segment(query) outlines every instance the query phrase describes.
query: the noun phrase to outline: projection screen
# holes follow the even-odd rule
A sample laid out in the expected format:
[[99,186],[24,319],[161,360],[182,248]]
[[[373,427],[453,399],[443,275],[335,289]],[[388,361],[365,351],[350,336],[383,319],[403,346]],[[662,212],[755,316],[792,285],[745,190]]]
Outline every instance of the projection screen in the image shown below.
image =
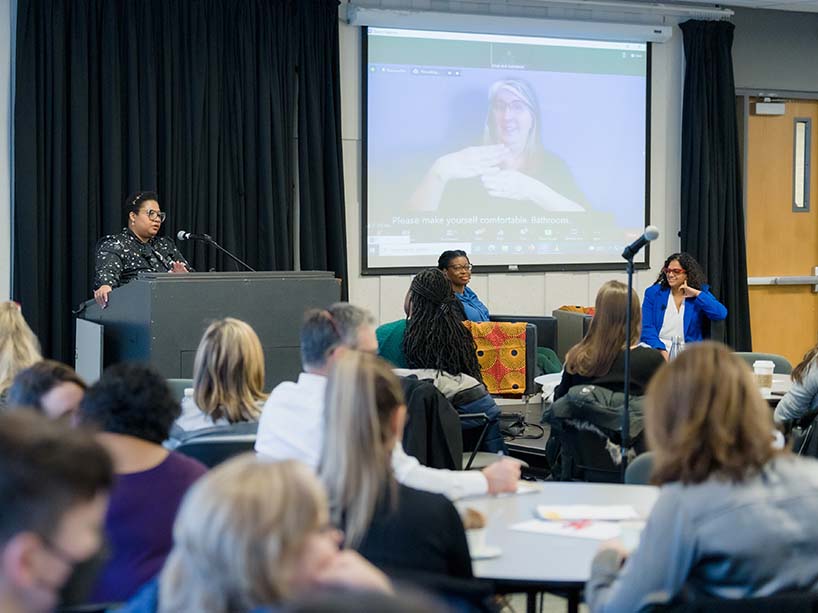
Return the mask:
[[[622,266],[621,249],[641,234],[648,221],[649,167],[648,150],[650,44],[643,43],[448,32],[364,27],[363,80],[363,273],[372,274],[407,271],[436,264],[437,256],[446,249],[464,249],[482,270],[608,269]],[[636,263],[645,263],[645,252],[639,255]]]

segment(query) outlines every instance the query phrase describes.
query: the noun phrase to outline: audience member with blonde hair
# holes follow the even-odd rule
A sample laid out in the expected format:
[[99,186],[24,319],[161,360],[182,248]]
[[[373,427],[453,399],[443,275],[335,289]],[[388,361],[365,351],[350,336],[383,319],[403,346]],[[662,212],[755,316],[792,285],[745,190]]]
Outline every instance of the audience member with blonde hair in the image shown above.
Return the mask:
[[417,490],[398,483],[392,472],[391,460],[394,447],[401,440],[406,414],[402,388],[386,362],[373,355],[355,351],[347,351],[334,362],[326,391],[326,414],[324,446],[319,467],[319,475],[327,488],[332,523],[345,531],[345,547],[356,549],[365,557],[388,573],[409,574],[413,571],[465,578],[472,577],[471,563],[463,525],[452,503],[443,495]]
[[7,393],[17,373],[42,359],[39,341],[25,320],[19,304],[11,301],[0,302],[0,408],[5,407]]
[[595,304],[595,313],[588,332],[581,342],[571,348],[566,355],[562,380],[554,392],[555,400],[565,395],[571,387],[589,382],[620,392],[624,384],[624,356],[626,345],[626,318],[630,307],[631,323],[630,392],[642,396],[653,374],[665,363],[661,354],[654,349],[638,345],[640,336],[641,312],[638,298],[634,292],[628,307],[627,285],[613,280],[604,283],[597,293]]
[[193,487],[185,498],[174,526],[174,547],[160,576],[159,612],[195,611],[199,613],[227,613],[277,605],[328,586],[388,592],[391,588],[388,578],[353,551],[339,551],[341,534],[328,528],[327,500],[323,488],[307,467],[295,461],[273,462],[261,461],[246,453],[214,468]]
[[193,398],[186,397],[182,404],[182,413],[175,425],[187,432],[215,426],[258,421],[266,396],[263,390],[265,375],[263,351],[258,336],[250,325],[240,320],[228,317],[211,323],[204,333],[198,347],[194,362]]
[[747,598],[791,591],[818,591],[818,462],[773,449],[773,425],[769,407],[761,397],[748,366],[725,346],[712,342],[703,342],[690,347],[653,378],[648,389],[645,419],[649,445],[656,455],[652,478],[661,489],[637,548],[629,557],[618,544],[605,545],[595,558],[585,592],[591,611],[638,611],[647,605],[702,597]]

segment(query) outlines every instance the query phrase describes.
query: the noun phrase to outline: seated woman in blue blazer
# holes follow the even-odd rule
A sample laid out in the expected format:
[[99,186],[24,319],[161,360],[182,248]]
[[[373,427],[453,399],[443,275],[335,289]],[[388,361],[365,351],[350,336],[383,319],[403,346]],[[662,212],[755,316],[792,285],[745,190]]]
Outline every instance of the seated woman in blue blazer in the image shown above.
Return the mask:
[[656,282],[646,290],[642,307],[642,327],[641,342],[664,352],[668,352],[675,336],[682,336],[686,342],[703,341],[703,325],[706,320],[716,321],[725,320],[728,310],[710,293],[704,273],[696,260],[689,254],[683,252],[673,254],[668,257]]

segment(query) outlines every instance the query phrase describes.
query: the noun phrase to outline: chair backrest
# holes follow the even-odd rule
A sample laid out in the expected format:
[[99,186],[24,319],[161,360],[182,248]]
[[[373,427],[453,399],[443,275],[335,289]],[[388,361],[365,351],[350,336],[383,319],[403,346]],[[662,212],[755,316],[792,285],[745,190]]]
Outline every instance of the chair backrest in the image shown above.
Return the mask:
[[201,462],[208,467],[215,466],[235,455],[248,451],[252,451],[255,444],[258,424],[254,422],[249,422],[204,429],[185,439],[175,450]]
[[551,349],[556,352],[557,348],[558,336],[557,319],[552,316],[490,315],[490,321],[503,322],[523,322],[533,324],[537,330],[537,346]]
[[802,593],[788,593],[755,598],[741,599],[727,599],[705,598],[693,600],[689,602],[675,604],[655,605],[643,610],[647,613],[760,613],[818,613],[818,594],[806,592]]
[[184,395],[184,389],[193,387],[193,379],[179,378],[167,378],[167,383],[170,388],[174,398],[175,398],[181,402]]
[[551,312],[557,323],[557,339],[558,341],[556,351],[560,360],[564,362],[565,356],[570,348],[579,343],[587,333],[592,319],[592,315],[580,311],[557,309]]
[[625,473],[625,483],[631,485],[648,485],[650,482],[650,477],[653,469],[654,459],[654,454],[651,452],[646,452],[636,457],[628,466]]
[[622,483],[621,467],[614,462],[606,447],[605,440],[599,435],[594,432],[575,428],[566,423],[558,436],[561,445],[560,468],[559,474],[553,475],[560,480],[608,483]]
[[414,377],[401,377],[400,381],[406,401],[407,417],[403,435],[403,446],[406,453],[415,457],[424,465],[428,467],[458,470],[462,468],[463,439],[461,421],[457,412],[450,402],[434,385],[431,381],[421,380]]
[[782,374],[792,374],[792,366],[788,360],[785,357],[775,354],[756,352],[735,352],[735,354],[747,363],[752,368],[753,363],[757,360],[767,360],[772,361],[775,365],[775,373]]
[[474,337],[477,348],[477,353],[484,382],[491,395],[507,395],[526,396],[536,394],[537,386],[534,380],[536,375],[537,343],[537,326],[523,322],[492,322],[464,322]]

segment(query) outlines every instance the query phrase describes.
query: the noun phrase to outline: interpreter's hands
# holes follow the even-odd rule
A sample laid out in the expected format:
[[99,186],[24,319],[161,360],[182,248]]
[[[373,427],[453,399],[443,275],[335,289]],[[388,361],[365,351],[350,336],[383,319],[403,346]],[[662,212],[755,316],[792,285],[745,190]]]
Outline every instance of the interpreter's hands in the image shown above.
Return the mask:
[[669,355],[667,351],[665,350],[659,350],[660,353],[665,360],[666,361],[668,361]]
[[492,196],[517,200],[534,200],[536,197],[536,192],[543,184],[535,179],[517,170],[503,170],[492,174],[486,174],[482,176],[482,182],[488,193]]
[[684,298],[693,298],[697,297],[702,292],[694,288],[688,286],[686,280],[680,287],[684,294]]
[[172,269],[168,272],[175,273],[185,273],[189,272],[187,268],[184,263],[175,260],[172,264]]
[[94,291],[94,298],[97,304],[103,309],[107,307],[108,301],[108,296],[112,289],[111,285],[101,285],[98,289]]
[[452,179],[462,179],[499,172],[501,163],[509,156],[509,149],[503,144],[468,147],[459,151],[445,155],[438,159],[433,166],[433,171],[442,181],[446,182]]
[[328,565],[324,567],[316,579],[318,585],[350,588],[388,593],[392,593],[392,584],[387,576],[355,551],[351,550],[341,550]]
[[516,492],[521,474],[521,464],[513,459],[505,458],[491,464],[482,470],[482,472],[488,483],[488,494],[495,495],[501,493],[507,493]]
[[515,170],[502,170],[492,174],[486,174],[481,177],[484,186],[488,194],[492,196],[517,200],[529,200],[541,207],[544,211],[552,213],[559,212],[585,212],[585,208],[578,203],[562,195],[544,183],[522,172]]

